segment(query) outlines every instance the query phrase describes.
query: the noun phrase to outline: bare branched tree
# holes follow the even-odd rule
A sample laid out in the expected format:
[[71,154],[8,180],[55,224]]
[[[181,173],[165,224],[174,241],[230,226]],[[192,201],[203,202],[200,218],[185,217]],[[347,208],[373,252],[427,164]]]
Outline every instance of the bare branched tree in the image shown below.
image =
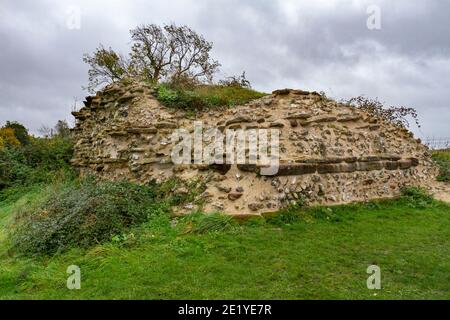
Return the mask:
[[65,120],[58,120],[54,128],[54,131],[56,135],[62,138],[69,138],[71,134],[70,131],[70,127],[67,121]]
[[100,45],[92,55],[85,54],[82,60],[90,66],[88,73],[89,77],[89,84],[87,88],[92,92],[101,85],[117,81],[127,77],[142,79],[157,83],[162,79],[170,80],[189,79],[193,81],[211,81],[220,64],[209,56],[213,45],[187,26],[166,25],[162,27],[153,24],[136,27],[131,32],[132,44],[130,58],[125,58],[110,48],[106,49]]
[[408,119],[409,116],[414,120],[415,124],[420,128],[420,125],[417,112],[414,108],[401,106],[399,107],[393,106],[385,107],[381,102],[376,99],[372,99],[362,96],[357,97],[353,98],[345,102],[350,105],[363,110],[371,114],[395,125],[399,127],[406,128],[410,126]]
[[145,78],[154,82],[158,82],[161,78],[166,77],[173,79],[188,77],[194,80],[206,80],[210,81],[220,65],[217,61],[211,59],[210,54],[212,47],[212,43],[207,41],[201,36],[187,26],[166,25],[162,27],[152,24],[137,27],[131,31],[133,43],[131,55],[132,64],[137,74]]
[[246,73],[244,70],[240,76],[231,76],[219,81],[219,84],[225,86],[237,87],[246,88],[251,88],[251,84],[249,80],[246,77]]

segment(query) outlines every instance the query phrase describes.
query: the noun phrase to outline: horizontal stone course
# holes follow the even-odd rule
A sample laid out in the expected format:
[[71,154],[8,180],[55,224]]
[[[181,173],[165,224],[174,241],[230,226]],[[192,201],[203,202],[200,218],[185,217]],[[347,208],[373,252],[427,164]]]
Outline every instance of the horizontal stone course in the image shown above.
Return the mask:
[[300,122],[301,124],[306,126],[309,125],[316,123],[332,122],[337,121],[337,117],[333,116],[329,116],[325,115],[326,116],[319,116],[312,118],[309,119],[305,121]]
[[317,164],[301,164],[295,163],[297,164],[280,164],[278,173],[276,174],[279,176],[295,175],[299,175],[315,173],[317,170]]
[[345,115],[347,116],[342,116],[337,119],[338,122],[352,122],[361,120],[361,116],[357,115]]
[[140,134],[155,134],[158,132],[157,128],[151,127],[136,127],[134,128],[128,128],[125,130],[129,133]]
[[[368,156],[357,159],[356,157],[340,158],[318,159],[311,159],[299,160],[294,163],[280,163],[277,176],[282,176],[299,175],[317,173],[321,174],[336,173],[346,173],[360,171],[370,171],[386,169],[387,170],[396,170],[400,169],[405,170],[418,165],[418,160],[413,158],[407,159],[402,159],[397,161],[389,160],[381,160],[382,157],[378,156]],[[237,166],[239,170],[247,172],[259,172],[262,166],[251,164],[241,164]],[[396,159],[396,155],[389,158],[392,159]]]
[[311,118],[312,115],[310,113],[306,113],[300,112],[301,113],[296,113],[290,114],[284,118],[289,120],[293,119],[297,120],[300,119],[305,120]]

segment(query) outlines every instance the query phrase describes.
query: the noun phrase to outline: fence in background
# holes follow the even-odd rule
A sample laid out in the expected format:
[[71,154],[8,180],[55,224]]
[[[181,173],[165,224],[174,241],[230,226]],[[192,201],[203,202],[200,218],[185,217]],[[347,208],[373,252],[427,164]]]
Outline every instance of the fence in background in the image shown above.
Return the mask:
[[439,138],[431,137],[433,138],[428,138],[424,139],[423,143],[429,147],[431,149],[443,149],[450,148],[450,137],[444,138]]

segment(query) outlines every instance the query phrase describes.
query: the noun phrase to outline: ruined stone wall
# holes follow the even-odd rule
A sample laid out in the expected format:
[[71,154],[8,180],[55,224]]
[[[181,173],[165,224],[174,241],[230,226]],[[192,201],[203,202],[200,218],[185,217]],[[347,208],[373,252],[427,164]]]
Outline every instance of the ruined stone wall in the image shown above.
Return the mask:
[[[312,204],[336,204],[397,196],[404,185],[430,185],[437,173],[427,149],[407,131],[375,118],[362,111],[326,98],[318,94],[297,90],[279,90],[270,95],[241,106],[210,110],[194,115],[162,106],[156,99],[152,87],[141,84],[120,85],[115,84],[85,100],[85,107],[73,114],[77,120],[75,129],[76,143],[73,164],[79,168],[83,174],[93,173],[107,179],[126,179],[138,182],[144,182],[155,179],[161,181],[174,176],[184,179],[200,178],[207,183],[207,189],[201,196],[205,201],[205,211],[223,211],[230,214],[258,214],[275,211],[285,205],[302,197]],[[203,121],[204,127],[217,127],[221,130],[232,129],[278,128],[281,132],[280,141],[280,169],[276,176],[261,176],[257,165],[173,165],[171,158],[172,145],[170,137],[175,128],[185,128],[192,133],[194,120]],[[190,210],[194,207],[188,204],[184,210]]]

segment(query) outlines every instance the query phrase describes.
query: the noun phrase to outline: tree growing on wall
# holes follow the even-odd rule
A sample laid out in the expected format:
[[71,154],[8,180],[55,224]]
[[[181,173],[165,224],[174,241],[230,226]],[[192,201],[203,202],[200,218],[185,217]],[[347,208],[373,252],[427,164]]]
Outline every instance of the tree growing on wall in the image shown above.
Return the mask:
[[93,92],[100,84],[109,83],[128,77],[137,78],[155,83],[163,79],[174,80],[188,78],[197,81],[211,81],[214,74],[220,66],[219,62],[211,58],[211,52],[213,44],[187,26],[178,26],[174,24],[160,26],[152,24],[139,26],[130,31],[132,43],[131,51],[127,59],[110,48],[106,49],[101,46],[91,55],[85,54],[83,61],[89,65],[89,82],[88,89]]
[[91,92],[95,91],[96,88],[103,84],[107,84],[121,79],[130,74],[130,68],[128,60],[110,48],[106,50],[101,44],[92,55],[86,53],[83,57],[84,62],[89,65],[88,75],[89,79],[89,83],[87,89]]

